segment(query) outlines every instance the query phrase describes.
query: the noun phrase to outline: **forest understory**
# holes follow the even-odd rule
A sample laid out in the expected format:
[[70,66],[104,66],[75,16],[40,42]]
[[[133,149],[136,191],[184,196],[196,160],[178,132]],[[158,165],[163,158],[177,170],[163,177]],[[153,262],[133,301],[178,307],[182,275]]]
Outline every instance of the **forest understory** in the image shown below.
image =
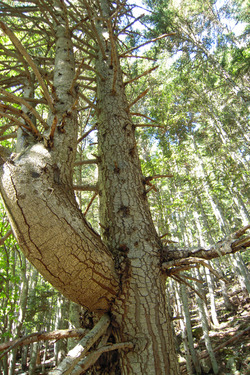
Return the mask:
[[[217,362],[220,364],[220,375],[250,375],[250,298],[247,292],[242,290],[239,284],[232,280],[228,293],[230,300],[235,307],[235,311],[230,311],[225,308],[220,288],[216,288],[216,302],[218,319],[220,324],[216,327],[211,324],[209,334]],[[206,349],[202,329],[196,309],[190,310],[192,323],[192,328],[196,349],[199,353],[199,357],[203,367],[203,374],[214,374],[211,367],[211,363]],[[184,349],[180,343],[181,354],[180,352],[180,365],[182,374],[188,374],[187,370]],[[182,338],[180,329],[177,322],[175,328],[177,339],[181,342]],[[191,298],[195,298],[193,292]]]
[[[206,303],[209,314],[208,313],[209,336],[216,360],[219,365],[219,375],[250,375],[250,299],[247,290],[243,290],[237,278],[231,273],[227,274],[228,287],[227,292],[231,306],[231,310],[226,309],[222,294],[222,290],[218,280],[214,280],[214,285],[216,312],[219,323],[217,326],[213,324],[210,317],[210,301],[205,294]],[[201,320],[198,314],[196,298],[195,292],[189,288],[188,292],[189,308],[195,350],[201,366],[201,374],[214,374],[204,338],[204,333],[202,327]],[[183,344],[185,340],[185,334],[180,324],[183,316],[179,315],[175,291],[178,286],[176,282],[172,282],[172,285],[168,288],[170,301],[173,308],[172,313],[173,324],[176,336],[176,345],[179,359],[181,374],[184,375],[197,374],[193,368],[191,372],[187,367],[187,353]],[[43,375],[48,374],[55,365],[55,347],[59,341],[64,341],[65,346],[67,340],[53,340],[51,341],[40,341],[36,349],[36,365],[32,365],[32,374],[36,374]],[[29,375],[34,349],[33,345],[18,346],[16,358],[15,374]],[[95,369],[88,370],[82,373],[92,375],[103,365],[103,358],[100,358],[100,362],[96,365]],[[207,284],[203,283],[205,293],[208,293]],[[83,325],[86,329],[86,318]]]

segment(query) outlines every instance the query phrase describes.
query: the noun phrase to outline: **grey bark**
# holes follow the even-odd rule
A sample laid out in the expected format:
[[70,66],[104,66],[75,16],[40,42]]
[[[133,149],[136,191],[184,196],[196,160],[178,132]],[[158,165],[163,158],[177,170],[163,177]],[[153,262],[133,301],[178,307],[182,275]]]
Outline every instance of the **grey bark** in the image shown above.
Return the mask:
[[[214,374],[218,374],[219,370],[218,364],[216,360],[209,335],[209,329],[208,322],[207,318],[208,316],[205,311],[204,301],[197,295],[196,296],[198,306],[199,314],[201,320],[202,328],[204,336],[205,345],[209,355]],[[195,276],[199,278],[200,276],[198,270],[199,269],[195,269],[194,268]],[[197,288],[200,293],[202,293],[202,289],[199,283],[197,283]]]
[[[56,330],[65,329],[69,327],[68,319],[69,321],[69,304],[70,302],[63,296],[59,296],[57,303],[56,320],[56,324],[55,326]],[[63,340],[58,340],[54,345],[55,358],[56,364],[60,363],[67,353],[67,340],[65,339],[61,339]]]
[[[184,348],[186,360],[186,364],[187,370],[188,375],[192,375],[193,374],[193,370],[192,357],[190,348],[187,336],[186,326],[182,317],[180,321],[180,325],[181,331],[182,341]],[[175,292],[175,297],[178,310],[178,316],[182,316],[184,311],[183,301],[181,297],[181,285],[179,289],[175,282],[174,286]]]
[[246,266],[245,266],[244,262],[240,253],[238,253],[232,255],[233,262],[236,273],[240,282],[240,284],[243,290],[247,291],[248,294],[250,294],[250,277],[249,272]]
[[50,113],[48,122],[51,127],[57,124],[53,138],[51,133],[45,136],[45,146],[40,142],[34,139],[26,148],[21,147],[20,151],[2,166],[0,174],[1,180],[1,192],[5,207],[9,215],[14,233],[25,255],[44,277],[66,296],[72,300],[85,306],[92,310],[108,310],[111,302],[118,290],[118,280],[114,270],[114,263],[111,254],[103,244],[99,235],[93,231],[84,218],[76,203],[72,186],[72,177],[77,139],[77,131],[76,112],[72,107],[76,98],[76,93],[70,91],[74,76],[74,59],[73,48],[65,19],[62,11],[58,9],[58,23],[55,29],[56,35],[56,50],[54,76],[54,83],[57,99],[55,104],[54,113]]
[[[99,176],[100,218],[103,238],[108,247],[113,251],[117,260],[116,267],[120,274],[121,290],[119,295],[112,306],[111,311],[119,327],[117,341],[132,341],[136,347],[133,351],[121,352],[120,357],[121,374],[138,374],[178,374],[178,366],[176,359],[170,320],[166,309],[165,292],[165,278],[161,274],[159,266],[159,249],[161,245],[152,220],[148,203],[136,145],[135,131],[130,114],[116,49],[110,39],[104,44],[107,57],[105,60],[100,50],[96,64],[96,68],[103,78],[97,77],[97,91],[98,135]],[[102,0],[103,14],[109,17],[108,1]],[[99,35],[101,40],[102,30],[101,29]]]
[[37,343],[33,343],[30,348],[30,357],[29,368],[28,375],[34,375],[36,371],[36,366],[37,356],[39,348],[39,343],[35,342]]
[[182,303],[184,315],[184,320],[186,329],[189,348],[191,355],[196,374],[201,374],[201,368],[197,354],[194,347],[194,343],[193,339],[191,321],[188,303],[188,299],[186,287],[183,283],[180,286],[180,292]]

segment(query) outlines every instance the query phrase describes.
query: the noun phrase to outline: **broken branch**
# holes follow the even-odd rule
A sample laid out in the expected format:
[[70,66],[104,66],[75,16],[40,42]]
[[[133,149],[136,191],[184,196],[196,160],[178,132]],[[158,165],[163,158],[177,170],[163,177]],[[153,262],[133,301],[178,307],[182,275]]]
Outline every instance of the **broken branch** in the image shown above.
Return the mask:
[[67,355],[57,368],[49,372],[49,375],[63,375],[61,374],[67,375],[72,373],[72,371],[76,365],[86,354],[93,345],[100,337],[104,335],[108,328],[110,324],[110,318],[108,314],[104,314],[99,321],[90,332],[88,332],[86,336],[82,339],[79,342],[73,349],[69,351]]
[[133,82],[146,75],[150,73],[159,67],[158,66],[158,65],[146,71],[140,75],[135,77],[136,78],[131,79],[127,81],[125,81],[124,85],[126,85]]
[[5,352],[1,354],[0,359],[5,355],[11,350],[19,346],[21,346],[28,345],[32,343],[41,341],[58,340],[66,338],[82,337],[85,333],[86,335],[86,329],[82,329],[78,328],[80,329],[74,329],[58,330],[46,333],[47,332],[38,332],[32,333],[19,339],[12,340],[4,343],[0,344],[0,351],[6,350]]
[[136,99],[131,103],[129,104],[129,108],[130,108],[135,104],[148,93],[149,89],[148,87],[147,89],[142,92],[142,93],[138,95]]
[[171,33],[167,34],[164,34],[158,37],[146,42],[139,45],[128,50],[119,56],[123,57],[128,53],[130,53],[135,50],[140,48],[148,44],[153,43],[156,41],[157,41],[166,37],[175,35],[177,33]]
[[[0,238],[0,246],[3,245],[3,244],[7,239],[13,232],[12,233],[12,229],[9,229],[4,236]],[[0,347],[1,349],[1,344]]]
[[0,21],[0,26],[4,32],[10,39],[19,52],[23,55],[32,69],[37,78],[37,79],[41,86],[45,97],[50,108],[53,113],[54,111],[54,107],[49,93],[37,66],[33,60],[14,33],[9,29],[7,25]]

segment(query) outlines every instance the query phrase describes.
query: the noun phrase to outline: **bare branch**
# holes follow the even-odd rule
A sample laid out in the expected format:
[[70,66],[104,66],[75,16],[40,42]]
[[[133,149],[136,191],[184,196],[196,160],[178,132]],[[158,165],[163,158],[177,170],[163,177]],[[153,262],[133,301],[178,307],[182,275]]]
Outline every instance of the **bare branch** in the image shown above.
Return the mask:
[[[1,92],[4,96],[5,100],[20,104],[26,107],[37,119],[42,125],[46,131],[47,128],[48,130],[48,126],[47,124],[40,115],[35,109],[35,108],[30,105],[25,99],[19,96],[13,94],[5,90],[0,88],[0,94]],[[33,131],[33,132],[37,133],[38,132],[33,123],[31,121],[31,124],[30,124]]]
[[[0,246],[4,244],[4,243],[11,234],[13,234],[12,229],[9,229],[4,236],[0,238]],[[0,346],[0,351],[1,349],[1,344]]]
[[143,91],[143,92],[139,94],[133,102],[129,104],[129,108],[130,108],[135,104],[148,93],[149,89],[148,87],[147,89]]
[[124,85],[125,85],[129,84],[150,73],[158,68],[158,65],[154,67],[150,69],[149,69],[140,75],[134,78],[127,81],[125,81]]
[[78,161],[74,163],[74,166],[88,165],[91,164],[98,164],[98,160],[97,158],[95,159],[90,159],[86,160]]
[[[213,349],[214,352],[218,351],[223,348],[226,347],[227,347],[232,343],[238,340],[240,337],[244,335],[250,331],[250,327],[247,328],[241,332],[235,335],[229,339],[225,342],[221,344],[214,348]],[[199,359],[203,359],[209,357],[209,353],[206,352],[206,353],[200,355],[199,358]]]
[[5,355],[11,350],[19,346],[21,346],[28,345],[32,343],[41,341],[58,340],[68,338],[80,337],[86,334],[86,329],[82,329],[78,328],[80,329],[74,329],[58,330],[46,333],[47,332],[36,332],[18,339],[13,340],[0,344],[0,351],[6,350],[2,355],[1,353],[0,359]]
[[5,33],[10,39],[19,52],[23,55],[29,64],[37,78],[37,79],[41,86],[45,97],[50,108],[53,113],[54,111],[54,107],[49,93],[37,66],[31,57],[18,39],[13,32],[9,29],[7,25],[5,25],[1,20],[0,22],[0,26]]
[[108,314],[104,314],[99,321],[89,333],[81,340],[79,342],[72,350],[70,350],[65,358],[57,367],[57,368],[49,372],[49,375],[68,375],[72,373],[72,371],[76,365],[86,354],[93,345],[101,336],[105,334],[110,324],[110,318]]
[[180,275],[172,275],[172,278],[176,280],[177,282],[185,284],[185,285],[191,289],[203,300],[204,300],[204,298],[192,285],[187,282],[186,282],[184,278],[179,276]]
[[158,60],[147,56],[131,55],[127,55],[125,56],[118,56],[121,58],[134,58],[145,59],[147,60],[156,62]]
[[102,354],[108,352],[116,350],[131,350],[134,348],[134,344],[131,342],[122,342],[124,343],[119,343],[111,344],[100,347],[92,353],[91,353],[82,360],[77,367],[72,373],[72,375],[78,375],[85,372],[90,367],[96,363],[96,362]]
[[140,48],[148,44],[153,43],[158,40],[162,39],[166,37],[176,35],[176,33],[171,33],[167,34],[164,34],[158,37],[146,42],[141,44],[142,45],[139,45],[128,50],[119,56],[121,57],[125,57],[127,53],[131,53],[131,52]]
[[84,215],[85,217],[90,208],[94,200],[98,194],[98,192],[95,192],[88,205],[84,213]]
[[96,124],[94,124],[90,129],[90,130],[85,133],[79,138],[77,142],[79,143],[85,138],[94,130],[96,129]]
[[178,260],[184,261],[190,258],[194,259],[195,258],[208,260],[229,254],[234,253],[240,250],[243,250],[250,247],[250,236],[247,236],[241,239],[237,239],[240,237],[250,228],[250,223],[248,225],[233,233],[223,240],[214,245],[211,249],[203,249],[203,248],[195,250],[171,249],[163,249],[163,255],[166,260],[163,268],[167,269],[174,265],[175,260],[176,261],[175,265],[177,265]]
[[91,191],[98,192],[98,188],[97,184],[95,185],[73,185],[73,189],[77,191]]
[[119,34],[125,33],[123,32],[127,29],[143,17],[144,17],[144,14],[141,14],[139,17],[135,18],[132,22],[127,25],[122,29],[119,31]]
[[131,116],[136,116],[143,117],[153,122],[157,122],[148,116],[144,114],[136,112],[130,112]]
[[142,123],[140,124],[134,124],[135,127],[152,127],[165,129],[167,128],[163,125],[155,124]]
[[84,95],[85,94],[79,93],[79,97],[81,97],[90,107],[95,109],[96,108],[95,104]]
[[[71,374],[72,375],[79,375],[83,373],[83,371],[86,371],[89,367],[93,366],[98,359],[102,353],[99,355],[94,355],[98,349],[105,345],[106,345],[112,331],[110,326],[102,337],[95,351],[91,353],[80,361],[74,369]],[[93,354],[94,356],[91,355]]]

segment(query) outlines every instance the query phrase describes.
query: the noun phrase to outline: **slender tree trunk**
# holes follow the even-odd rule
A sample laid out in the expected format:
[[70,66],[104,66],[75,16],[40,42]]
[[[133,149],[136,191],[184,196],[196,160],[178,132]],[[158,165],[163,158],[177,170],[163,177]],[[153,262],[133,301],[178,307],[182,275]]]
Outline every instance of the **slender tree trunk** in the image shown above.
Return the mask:
[[[186,326],[186,320],[184,323],[184,318],[180,318],[180,325],[181,331],[182,341],[184,348],[186,360],[186,366],[188,375],[192,375],[193,373],[193,368],[192,357],[190,347],[188,340]],[[181,294],[181,289],[182,285],[181,284],[179,288],[175,282],[174,286],[175,292],[175,297],[177,305],[178,311],[178,316],[182,316],[184,312],[183,300]]]
[[36,371],[36,366],[37,356],[39,348],[39,343],[35,342],[30,347],[30,359],[28,375],[34,375]]
[[189,347],[193,363],[196,373],[197,374],[201,374],[201,368],[197,354],[194,347],[194,343],[193,339],[191,321],[188,303],[187,290],[185,285],[181,283],[180,288],[180,290],[183,307],[185,325],[186,329]]
[[245,294],[250,294],[250,277],[249,272],[243,261],[241,254],[237,253],[236,254],[232,254],[231,256],[233,260],[233,263],[235,267],[235,270],[239,279],[241,287],[247,293]]
[[[197,295],[196,295],[199,313],[199,314],[201,321],[205,344],[207,350],[210,358],[212,367],[214,374],[218,374],[219,370],[218,364],[216,360],[214,352],[212,347],[211,342],[209,335],[209,330],[207,318],[207,315],[205,311],[204,305],[204,301]],[[199,270],[198,269],[194,269],[195,275],[196,277],[200,278]],[[197,283],[197,288],[201,294],[202,290],[202,289],[199,283]]]
[[[64,296],[59,296],[57,304],[56,319],[56,324],[55,328],[58,329],[65,329],[69,328],[69,322],[68,324],[69,314],[69,305],[70,301],[66,300]],[[55,358],[56,364],[60,363],[62,359],[66,356],[67,352],[67,340],[63,339],[58,341],[54,344],[54,348]]]

